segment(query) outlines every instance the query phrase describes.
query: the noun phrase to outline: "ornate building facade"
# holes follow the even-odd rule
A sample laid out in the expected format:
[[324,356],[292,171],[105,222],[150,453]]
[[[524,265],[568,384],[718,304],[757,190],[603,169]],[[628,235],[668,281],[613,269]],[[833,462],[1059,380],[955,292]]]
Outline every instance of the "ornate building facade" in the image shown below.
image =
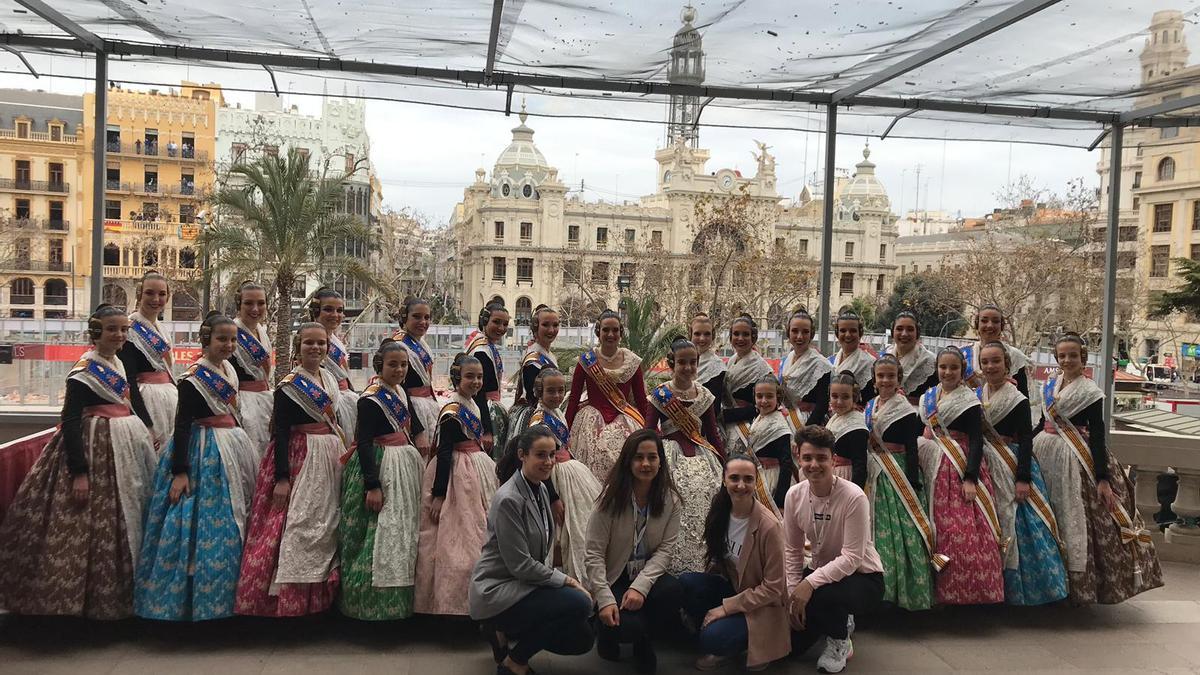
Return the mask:
[[[216,109],[223,99],[220,85],[183,82],[178,90],[135,91],[117,87],[109,87],[105,130],[84,126],[85,148],[92,148],[96,133],[103,133],[106,150],[105,185],[92,186],[92,153],[85,153],[83,202],[89,210],[94,189],[104,189],[103,301],[133,309],[136,284],[147,270],[157,270],[173,281],[171,304],[163,311],[167,320],[196,320],[200,318],[200,266],[195,241],[199,231],[197,218],[212,190]],[[95,107],[94,94],[84,95],[84,120],[92,120]]]
[[86,315],[88,308],[89,243],[84,218],[83,183],[91,177],[84,172],[83,97],[24,90],[0,89],[0,307],[6,308],[4,315],[19,318],[56,319]]
[[[261,93],[256,95],[254,107],[224,106],[217,110],[217,171],[224,172],[235,163],[252,160],[263,154],[287,153],[292,148],[309,156],[311,170],[332,174],[354,171],[346,183],[344,202],[338,210],[350,214],[379,231],[380,189],[369,162],[370,145],[366,127],[365,101],[342,97],[323,97],[320,116],[303,114],[294,106],[284,108],[279,97]],[[368,299],[368,288],[357,280],[331,269],[307,276],[295,289],[300,298],[316,290],[323,279],[342,293],[350,309],[362,308]],[[376,268],[378,251],[371,248],[366,241],[343,241],[331,243],[330,254],[360,259],[367,268]]]
[[[1119,351],[1132,357],[1173,364],[1190,373],[1196,368],[1195,344],[1200,342],[1200,317],[1175,314],[1161,321],[1148,316],[1156,295],[1180,284],[1174,258],[1200,259],[1200,128],[1128,128],[1124,131],[1118,241],[1118,336],[1131,336],[1131,344],[1119,344]],[[1200,94],[1200,66],[1190,65],[1185,30],[1190,22],[1181,11],[1167,10],[1154,12],[1146,40],[1139,57],[1142,89],[1147,92],[1131,105],[1134,109]],[[1097,166],[1102,188],[1100,228],[1106,227],[1109,202],[1107,191],[1111,162],[1111,143],[1105,140]]]
[[[490,173],[481,167],[452,216],[461,306],[472,317],[491,299],[502,300],[519,321],[525,319],[539,303],[559,307],[583,300],[590,303],[592,316],[602,306],[617,307],[622,288],[638,284],[666,261],[700,265],[703,261],[695,254],[697,203],[741,195],[770,214],[757,240],[771,243],[795,258],[795,264],[815,269],[822,248],[822,198],[807,186],[796,200],[787,200],[777,192],[776,160],[760,142],[756,175],[746,177],[733,169],[708,170],[709,152],[680,137],[654,154],[658,166],[656,191],[635,202],[615,203],[588,201],[568,194],[567,186],[534,143],[534,133],[523,110],[520,125],[512,129],[512,141],[499,155]],[[883,295],[890,290],[896,275],[894,244],[898,233],[887,192],[876,176],[868,148],[852,174],[843,171],[832,189],[835,198],[833,297],[834,309],[859,296]],[[677,278],[657,278],[655,284],[678,285],[704,283],[683,273]],[[763,317],[788,309],[759,306],[743,308]],[[819,294],[814,283],[804,302],[813,309]],[[583,285],[589,298],[575,297]],[[682,313],[686,308],[666,308],[673,313]],[[752,278],[729,283],[755,283]]]

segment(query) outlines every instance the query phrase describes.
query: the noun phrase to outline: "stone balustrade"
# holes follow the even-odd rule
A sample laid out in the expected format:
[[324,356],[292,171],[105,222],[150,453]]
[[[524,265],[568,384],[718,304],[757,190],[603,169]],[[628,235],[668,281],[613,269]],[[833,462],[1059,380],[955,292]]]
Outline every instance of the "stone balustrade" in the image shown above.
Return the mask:
[[[1148,528],[1152,529],[1160,559],[1200,564],[1200,525],[1197,521],[1200,516],[1200,442],[1194,437],[1172,435],[1160,432],[1113,431],[1109,446],[1121,462],[1129,467],[1135,479],[1135,502]],[[1178,490],[1172,509],[1181,520],[1162,533],[1153,525],[1153,516],[1160,508],[1157,492],[1157,476],[1168,468],[1173,469],[1178,477]]]

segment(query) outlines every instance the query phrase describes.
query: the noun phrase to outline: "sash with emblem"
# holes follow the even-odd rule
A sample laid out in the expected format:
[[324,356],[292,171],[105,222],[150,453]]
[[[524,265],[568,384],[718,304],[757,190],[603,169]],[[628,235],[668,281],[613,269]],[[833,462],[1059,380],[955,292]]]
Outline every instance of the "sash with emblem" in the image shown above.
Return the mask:
[[[1007,478],[1015,483],[1018,466],[1017,456],[996,430],[990,419],[987,386],[986,384],[975,389],[977,396],[985,408],[985,413],[982,417],[982,428],[984,440],[1003,461],[1003,467],[994,467],[994,470],[1008,470]],[[1034,482],[1030,482],[1028,502],[1039,519],[1045,524],[1058,546],[1065,560],[1066,554],[1059,531],[1057,521],[1048,499]],[[1017,403],[1025,398],[1015,391],[1015,385],[1012,390]],[[1013,405],[1009,405],[1007,410],[997,411],[1000,418],[1012,410]]]
[[[882,430],[877,417],[877,406],[879,396],[868,402],[864,410],[865,421],[869,434],[869,443],[872,451],[868,458],[877,463],[901,499],[907,514],[919,533],[935,572],[940,571],[949,563],[949,556],[936,553],[935,542],[936,536],[934,522],[927,515],[922,507],[919,497],[894,454],[889,449],[882,439]],[[893,395],[893,399],[900,399],[907,403],[903,396],[898,393]]]
[[156,370],[165,371],[170,375],[172,361],[171,346],[167,339],[139,315],[136,313],[130,316],[131,322],[129,334],[130,339],[136,348],[143,353]]
[[194,384],[198,384],[197,389],[212,409],[214,414],[225,414],[238,415],[237,402],[238,389],[220,372],[201,360],[190,366],[181,379],[192,379]]
[[94,351],[90,351],[74,365],[69,373],[68,378],[75,380],[85,385],[96,394],[110,402],[131,407],[129,383],[122,372],[111,365],[104,363]]
[[596,383],[598,387],[613,407],[633,420],[639,427],[645,425],[645,420],[641,412],[626,399],[615,382],[605,369],[599,363],[599,359],[594,349],[581,354],[578,362]]
[[[1070,414],[1077,413],[1103,394],[1095,384],[1083,377],[1060,387],[1059,379],[1056,375],[1046,382],[1043,388],[1042,402],[1048,424],[1053,426],[1059,436],[1066,440],[1076,458],[1080,463],[1083,475],[1095,486],[1095,469],[1094,460],[1083,434],[1069,419]],[[1152,543],[1152,538],[1136,511],[1132,515],[1118,499],[1115,509],[1110,510],[1110,514],[1118,526],[1122,542],[1132,547],[1136,546],[1149,547]],[[1078,405],[1079,409],[1068,413],[1060,410],[1059,405],[1065,387],[1076,386],[1085,386],[1089,383],[1094,392],[1085,392],[1083,397],[1077,397],[1083,405]],[[1135,561],[1139,557],[1134,555]]]
[[257,337],[243,326],[239,320],[237,328],[237,344],[234,356],[238,361],[244,370],[256,380],[267,380],[271,365],[271,352]]
[[460,402],[454,401],[443,407],[440,414],[442,418],[449,416],[455,418],[461,425],[469,440],[480,444],[485,434],[483,424],[478,414]]
[[344,446],[350,446],[345,433],[337,423],[334,400],[323,383],[314,382],[308,375],[297,368],[287,375],[280,383],[286,395],[304,409],[307,414],[315,420],[327,424],[339,438]]
[[538,424],[543,424],[549,428],[555,436],[558,444],[560,448],[566,448],[569,440],[570,431],[564,420],[554,411],[547,411],[544,407],[539,405],[538,409],[531,415],[530,422],[530,426]]
[[[923,413],[936,442],[942,452],[950,461],[952,466],[957,470],[961,480],[965,473],[968,465],[967,458],[963,450],[953,439],[938,413],[938,395],[942,390],[942,386],[938,385],[927,390],[922,399]],[[983,513],[995,540],[1003,552],[1008,544],[1004,540],[993,498],[983,482],[976,481],[976,503]],[[970,390],[963,386],[958,388],[974,398]]]

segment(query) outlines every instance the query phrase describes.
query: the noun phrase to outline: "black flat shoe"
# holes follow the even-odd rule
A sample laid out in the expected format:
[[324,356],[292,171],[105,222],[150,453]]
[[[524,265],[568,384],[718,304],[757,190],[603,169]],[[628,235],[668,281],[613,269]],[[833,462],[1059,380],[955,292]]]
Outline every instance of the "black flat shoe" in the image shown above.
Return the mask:
[[620,658],[620,647],[619,643],[616,639],[608,638],[602,636],[597,639],[596,647],[597,655],[601,658],[607,661],[618,661]]
[[655,651],[652,644],[648,640],[644,640],[635,644],[633,648],[633,654],[635,670],[640,675],[652,675],[656,672],[657,664],[657,659]]
[[[494,662],[500,665],[508,655],[508,650],[507,645],[501,644],[496,635],[496,631],[485,625],[480,624],[480,631],[487,641],[492,651]],[[504,668],[506,672],[511,672],[508,668]]]

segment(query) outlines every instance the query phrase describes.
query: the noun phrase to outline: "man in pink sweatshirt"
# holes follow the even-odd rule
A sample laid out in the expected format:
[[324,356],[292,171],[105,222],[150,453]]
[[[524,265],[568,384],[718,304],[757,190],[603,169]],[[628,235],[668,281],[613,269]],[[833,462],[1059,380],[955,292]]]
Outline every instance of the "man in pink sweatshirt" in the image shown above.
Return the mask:
[[[817,663],[819,672],[841,673],[852,653],[853,614],[871,611],[880,601],[884,592],[883,567],[873,542],[869,502],[862,489],[850,481],[835,476],[833,470],[833,434],[823,427],[807,426],[796,433],[801,469],[807,480],[790,488],[786,495],[783,512],[786,549],[785,562],[792,628],[797,632],[793,640],[793,653],[803,653],[822,636],[826,636],[826,646]],[[806,566],[805,553],[806,540],[811,550],[811,564]]]

